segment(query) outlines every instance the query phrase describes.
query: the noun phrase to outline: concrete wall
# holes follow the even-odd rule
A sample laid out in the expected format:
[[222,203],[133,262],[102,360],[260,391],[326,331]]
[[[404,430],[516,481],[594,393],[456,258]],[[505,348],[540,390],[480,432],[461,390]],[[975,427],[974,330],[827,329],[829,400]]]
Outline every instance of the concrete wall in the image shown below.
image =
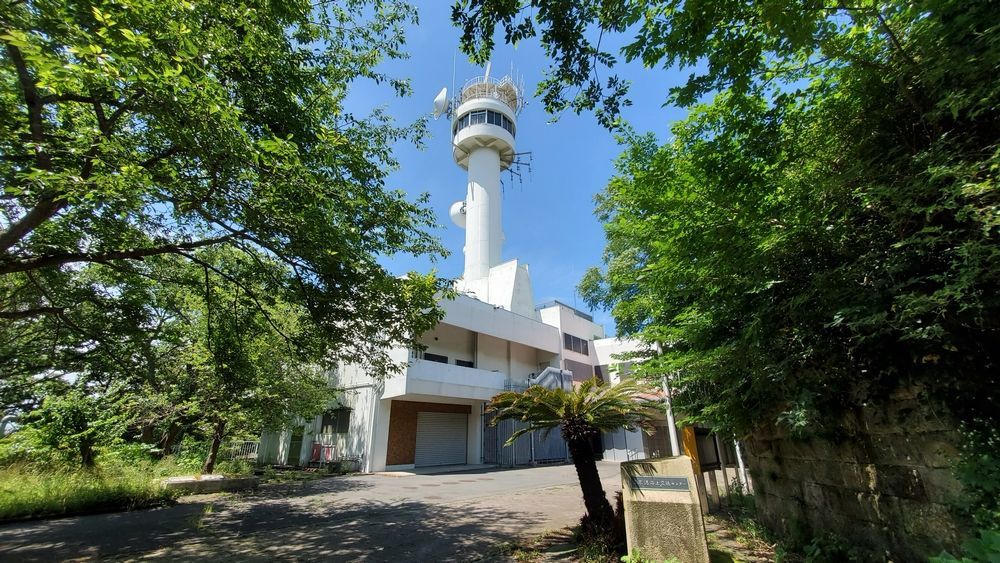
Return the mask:
[[420,337],[421,343],[427,346],[427,352],[442,355],[448,357],[448,363],[454,364],[456,360],[475,361],[475,344],[476,334],[469,330],[442,323]]
[[507,341],[485,334],[478,334],[475,364],[477,368],[489,371],[496,371],[506,374],[509,368],[508,362]]
[[472,298],[459,294],[454,300],[445,300],[438,303],[445,312],[445,323],[495,337],[524,344],[555,353],[561,348],[560,336],[556,330],[532,317],[523,316]]
[[[616,338],[597,339],[591,343],[593,357],[595,366],[609,366],[613,364],[621,363],[623,360],[614,357],[617,355],[625,353],[636,352],[642,349],[644,345],[640,341],[634,340],[623,340]],[[609,375],[609,370],[604,370],[603,376],[607,382],[614,383],[618,383],[621,374],[617,372],[613,375]]]
[[[574,380],[580,381],[587,379],[593,375],[592,366],[598,365],[596,352],[592,340],[604,338],[604,331],[603,327],[575,313],[573,308],[559,303],[539,309],[539,317],[543,323],[556,327],[560,331],[559,352],[561,360],[560,367],[574,372]],[[583,354],[564,348],[563,332],[588,341],[588,354]]]
[[370,454],[370,438],[375,410],[378,399],[372,385],[361,387],[343,390],[340,401],[343,406],[351,409],[348,434],[336,434],[335,455],[339,458],[357,458],[361,463],[361,467],[364,467]]
[[747,462],[754,480],[758,513],[764,523],[786,537],[803,541],[826,532],[835,533],[879,560],[886,554],[895,561],[918,561],[960,543],[960,532],[968,526],[954,515],[950,506],[961,490],[949,467],[956,461],[958,437],[954,421],[919,397],[919,389],[911,388],[898,392],[884,404],[874,404],[843,415],[841,422],[842,439],[836,441],[821,439],[797,440],[774,428],[762,430],[746,441]]
[[524,382],[530,374],[540,372],[538,355],[535,349],[518,343],[510,343],[510,370],[509,375],[510,379],[516,382]]
[[257,458],[259,463],[271,464],[275,464],[279,463],[278,459],[280,436],[281,432],[277,431],[264,431],[261,435]]
[[[413,395],[436,396],[453,399],[488,400],[502,390],[507,377],[505,372],[458,366],[425,360],[413,360],[405,373],[386,380],[381,397],[385,399],[393,398],[402,399]],[[447,400],[441,402],[453,402]]]

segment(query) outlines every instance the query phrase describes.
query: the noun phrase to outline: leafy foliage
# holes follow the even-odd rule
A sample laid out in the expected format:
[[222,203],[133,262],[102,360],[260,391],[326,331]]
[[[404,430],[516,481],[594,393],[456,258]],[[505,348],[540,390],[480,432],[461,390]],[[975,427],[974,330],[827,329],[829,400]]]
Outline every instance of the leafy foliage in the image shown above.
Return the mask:
[[527,433],[537,431],[549,431],[557,427],[567,442],[586,439],[602,431],[611,431],[623,428],[634,430],[638,428],[651,432],[653,428],[650,422],[652,414],[651,401],[640,398],[648,390],[633,381],[626,381],[613,385],[607,385],[593,377],[570,391],[561,388],[551,389],[536,385],[528,387],[525,391],[509,391],[501,393],[491,399],[487,412],[494,415],[493,423],[504,420],[513,419],[525,422],[526,426],[514,432],[508,440],[507,445],[513,444],[516,439]]
[[142,463],[82,470],[54,467],[40,468],[21,464],[0,468],[0,521],[16,519],[147,508],[171,502],[178,494],[161,486],[156,469],[148,463]]
[[292,416],[317,414],[331,399],[324,370],[340,362],[356,362],[383,376],[398,368],[386,353],[391,345],[409,343],[441,319],[436,303],[446,283],[432,275],[392,276],[377,260],[399,253],[443,255],[443,249],[428,231],[436,225],[424,198],[414,202],[384,184],[395,164],[391,147],[397,141],[421,143],[424,121],[399,126],[378,109],[366,116],[350,114],[343,105],[352,81],[370,80],[407,95],[410,86],[378,70],[383,60],[404,57],[402,29],[417,18],[413,9],[398,0],[349,0],[339,3],[181,0],[77,1],[35,0],[9,3],[0,13],[0,336],[0,409],[22,413],[17,450],[48,458],[76,450],[73,461],[89,464],[95,451],[140,446],[162,456],[186,433],[209,441],[280,426]]
[[970,514],[977,528],[984,530],[1000,530],[1000,461],[998,457],[1000,450],[1000,428],[990,419],[982,418],[962,427],[963,437],[956,466],[956,472],[963,485],[968,498],[962,509]]
[[[865,400],[873,392],[924,376],[951,396],[976,397],[996,365],[997,335],[998,236],[996,183],[1000,88],[988,77],[1000,60],[998,29],[987,5],[935,0],[915,3],[822,7],[785,2],[739,3],[635,2],[616,12],[610,2],[569,2],[599,30],[636,32],[623,54],[648,66],[702,65],[669,99],[691,107],[689,118],[673,126],[673,140],[659,147],[653,136],[623,132],[626,151],[618,161],[618,175],[597,202],[609,236],[604,269],[589,272],[582,286],[592,304],[612,307],[621,332],[671,344],[665,357],[645,365],[651,370],[682,369],[682,400],[690,412],[746,433],[764,412],[796,426],[814,426],[824,405]],[[587,46],[583,22],[570,28],[560,19],[570,8],[561,6],[530,12],[543,28],[542,43],[565,59]],[[466,39],[489,36],[495,23],[509,26],[524,4],[477,2],[468,4]],[[591,71],[581,62],[578,75],[556,74],[559,85],[578,85]],[[833,392],[851,388],[850,382],[865,387],[859,398]],[[695,103],[712,92],[719,92],[710,103]]]
[[[996,187],[1000,161],[1000,84],[993,77],[1000,66],[1000,32],[994,3],[941,0],[830,3],[649,0],[623,3],[592,0],[561,2],[466,0],[457,3],[453,20],[463,28],[463,47],[474,56],[487,56],[495,27],[501,26],[510,42],[537,35],[554,62],[542,89],[548,109],[595,109],[604,124],[618,129],[625,151],[617,162],[617,174],[597,201],[608,239],[603,265],[586,274],[580,289],[591,305],[611,308],[621,333],[664,345],[664,353],[639,365],[649,374],[677,372],[677,407],[696,419],[748,436],[757,426],[779,424],[798,432],[837,432],[838,414],[879,400],[903,385],[923,389],[927,401],[943,402],[965,425],[970,447],[980,454],[994,442],[998,406],[996,377],[1000,347],[1000,196]],[[598,69],[616,64],[613,55],[600,53],[601,38],[615,32],[632,38],[618,55],[649,68],[690,68],[689,78],[667,93],[667,101],[690,108],[689,117],[673,126],[667,143],[633,131],[616,117],[615,105],[625,98],[613,83],[598,83]],[[995,514],[996,475],[977,461],[959,468],[982,514]]]
[[550,389],[540,386],[531,386],[523,392],[510,391],[501,393],[492,398],[486,410],[492,415],[491,424],[510,419],[519,420],[527,424],[512,434],[506,445],[510,445],[519,437],[528,432],[538,431],[545,432],[558,428],[566,441],[578,475],[591,527],[601,531],[612,526],[613,512],[604,492],[596,466],[591,440],[599,436],[601,431],[612,431],[620,428],[652,430],[650,420],[655,415],[650,401],[642,397],[649,392],[636,382],[628,380],[614,385],[606,385],[595,377],[568,391],[562,388]]
[[980,530],[979,537],[968,540],[964,545],[964,551],[961,558],[957,558],[946,552],[936,557],[932,557],[928,560],[932,563],[968,563],[991,562],[996,561],[1000,556],[1000,532],[993,530]]
[[[376,70],[382,59],[402,57],[402,27],[416,18],[412,9],[399,2],[376,0],[313,5],[310,1],[213,3],[196,1],[63,2],[39,1],[10,3],[0,16],[0,185],[0,335],[4,404],[30,407],[37,386],[75,373],[128,363],[135,334],[157,324],[147,286],[176,282],[150,260],[169,255],[211,271],[212,283],[248,297],[274,325],[278,299],[307,311],[313,340],[294,343],[301,347],[320,345],[327,360],[362,360],[381,373],[392,367],[383,351],[388,342],[407,341],[436,322],[433,294],[443,285],[431,276],[391,276],[376,260],[399,252],[438,255],[444,251],[426,231],[435,224],[428,208],[384,187],[385,177],[395,165],[390,146],[398,140],[420,142],[424,123],[396,127],[379,111],[362,118],[343,109],[351,80],[385,81],[402,94],[409,86]],[[233,257],[208,263],[198,252],[223,250]]]

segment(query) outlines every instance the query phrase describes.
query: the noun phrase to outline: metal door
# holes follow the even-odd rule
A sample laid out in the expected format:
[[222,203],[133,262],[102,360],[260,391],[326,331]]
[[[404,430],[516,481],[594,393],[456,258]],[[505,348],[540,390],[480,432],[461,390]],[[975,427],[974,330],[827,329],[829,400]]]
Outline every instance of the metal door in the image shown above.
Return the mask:
[[414,466],[427,466],[461,464],[466,464],[467,435],[469,414],[457,413],[417,412],[416,444]]

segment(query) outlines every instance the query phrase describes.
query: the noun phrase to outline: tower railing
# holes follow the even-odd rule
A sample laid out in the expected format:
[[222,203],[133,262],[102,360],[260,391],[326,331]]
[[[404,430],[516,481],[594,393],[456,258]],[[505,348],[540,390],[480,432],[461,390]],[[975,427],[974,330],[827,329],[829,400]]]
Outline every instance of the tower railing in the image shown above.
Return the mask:
[[459,105],[473,99],[482,98],[492,98],[502,102],[512,109],[515,113],[521,111],[523,98],[521,94],[522,89],[514,81],[510,76],[505,76],[499,79],[493,77],[479,76],[468,80],[463,87],[458,101]]

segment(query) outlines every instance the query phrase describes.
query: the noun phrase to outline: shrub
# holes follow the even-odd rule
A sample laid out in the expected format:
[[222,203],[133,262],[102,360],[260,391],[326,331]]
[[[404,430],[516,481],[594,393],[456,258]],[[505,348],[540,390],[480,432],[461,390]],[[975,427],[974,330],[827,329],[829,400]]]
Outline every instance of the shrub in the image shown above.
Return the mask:
[[578,559],[585,563],[600,563],[618,561],[622,555],[626,555],[626,536],[623,497],[621,491],[616,494],[614,514],[610,527],[595,520],[588,515],[582,516],[576,535],[575,540],[578,546]]

